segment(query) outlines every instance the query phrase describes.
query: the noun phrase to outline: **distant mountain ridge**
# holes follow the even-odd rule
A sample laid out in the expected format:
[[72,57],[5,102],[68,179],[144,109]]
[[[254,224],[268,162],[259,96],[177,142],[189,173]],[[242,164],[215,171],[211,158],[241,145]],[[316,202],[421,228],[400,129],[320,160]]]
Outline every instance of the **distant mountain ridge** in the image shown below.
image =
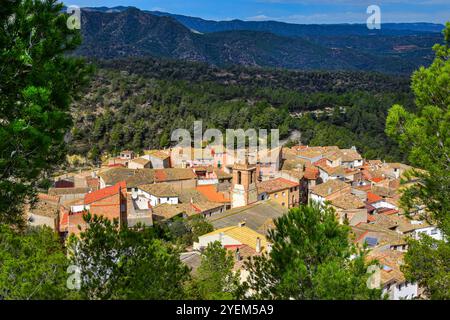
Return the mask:
[[[226,21],[220,21],[208,20],[196,17],[189,16],[158,11],[152,11],[142,10],[144,12],[159,16],[164,16],[173,18],[188,28],[203,33],[230,31],[261,31],[270,32],[278,35],[290,37],[320,36],[325,35],[329,36],[334,35],[372,35],[376,34],[381,35],[400,35],[415,34],[418,32],[434,32],[439,33],[444,29],[444,25],[440,24],[419,22],[417,23],[383,23],[380,30],[369,30],[365,24],[298,24],[275,21],[245,21],[237,19]],[[104,7],[94,8],[96,7],[84,8],[88,10],[106,12],[121,12],[133,7],[118,6],[110,8]]]
[[[198,28],[179,22],[181,18],[168,14],[158,14],[147,12],[131,7],[120,7],[110,8],[82,8],[82,31],[84,42],[75,54],[104,59],[138,56],[148,56],[205,62],[219,66],[234,65],[311,70],[359,70],[406,74],[420,66],[428,64],[433,58],[431,46],[442,38],[439,33],[407,30],[399,30],[391,34],[360,34],[361,25],[338,25],[344,28],[354,28],[354,33],[337,35],[336,26],[318,25],[295,25],[272,22],[277,25],[281,24],[290,28],[304,28],[302,36],[292,36],[280,35],[280,30],[272,30],[265,24],[251,24],[265,27],[260,30],[243,30],[237,29],[213,32],[203,32],[207,29]],[[234,21],[238,24],[248,22]],[[180,16],[187,19],[192,17]]]

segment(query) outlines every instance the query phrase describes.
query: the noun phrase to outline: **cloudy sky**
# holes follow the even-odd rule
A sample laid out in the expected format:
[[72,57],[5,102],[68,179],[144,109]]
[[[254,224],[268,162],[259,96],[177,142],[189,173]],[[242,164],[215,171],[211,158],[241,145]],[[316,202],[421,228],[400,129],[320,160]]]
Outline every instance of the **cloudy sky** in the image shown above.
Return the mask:
[[120,5],[127,6],[134,6],[141,9],[162,11],[199,17],[214,20],[227,20],[236,19],[260,21],[265,20],[274,20],[295,23],[365,23],[368,16],[366,10],[369,5],[378,5],[381,10],[381,22],[428,22],[443,23],[450,20],[450,0],[383,0],[379,1],[373,0],[66,0],[65,5],[92,6],[106,6],[111,7]]

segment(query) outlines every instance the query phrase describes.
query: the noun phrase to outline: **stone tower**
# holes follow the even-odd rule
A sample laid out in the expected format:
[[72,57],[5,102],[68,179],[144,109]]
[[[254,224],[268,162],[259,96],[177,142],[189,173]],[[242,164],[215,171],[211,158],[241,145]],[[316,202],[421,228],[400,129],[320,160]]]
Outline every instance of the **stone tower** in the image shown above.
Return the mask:
[[257,201],[257,197],[256,176],[256,166],[248,164],[247,158],[244,164],[236,164],[233,166],[232,173],[233,177],[232,182],[232,208],[245,206],[253,203]]

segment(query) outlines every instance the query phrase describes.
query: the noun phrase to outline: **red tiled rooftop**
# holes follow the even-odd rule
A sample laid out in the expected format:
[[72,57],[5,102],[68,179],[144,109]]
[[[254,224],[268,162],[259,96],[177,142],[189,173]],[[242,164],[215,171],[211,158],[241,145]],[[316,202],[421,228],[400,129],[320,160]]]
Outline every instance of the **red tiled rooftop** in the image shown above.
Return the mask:
[[372,203],[382,200],[383,198],[371,192],[367,192],[367,201],[368,203]]
[[391,215],[399,213],[399,211],[395,209],[391,209],[387,208],[385,210],[381,209],[379,210],[379,214],[387,215]]
[[319,174],[319,169],[315,167],[306,167],[304,171],[303,177],[306,179],[310,180],[314,180],[318,178],[320,173]]
[[257,192],[269,192],[267,193],[275,192],[277,191],[299,186],[299,183],[294,182],[283,178],[276,178],[278,179],[267,180],[262,182],[258,184],[257,185],[259,191]]
[[100,200],[114,195],[120,192],[120,190],[125,188],[126,190],[126,181],[122,181],[113,186],[108,187],[89,193],[85,195],[84,200],[84,204],[89,204]]
[[223,193],[217,191],[216,186],[214,185],[204,185],[202,186],[197,186],[197,190],[205,196],[209,201],[223,203],[229,203],[230,199],[225,197]]

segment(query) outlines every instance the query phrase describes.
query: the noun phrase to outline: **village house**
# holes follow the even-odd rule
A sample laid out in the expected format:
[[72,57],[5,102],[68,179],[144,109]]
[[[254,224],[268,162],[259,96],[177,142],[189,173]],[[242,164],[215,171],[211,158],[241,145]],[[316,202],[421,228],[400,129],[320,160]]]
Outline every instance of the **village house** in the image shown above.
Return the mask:
[[338,219],[341,224],[348,220],[350,226],[356,225],[362,222],[367,222],[367,211],[365,203],[358,197],[350,193],[346,194],[343,194],[331,200],[331,207],[335,209]]
[[403,263],[404,253],[399,251],[379,249],[369,252],[368,257],[368,261],[377,260],[381,265],[381,269],[379,273],[379,278],[380,284],[383,294],[387,296],[389,300],[410,300],[419,297],[419,289],[417,284],[408,282],[405,278],[403,273],[401,272],[400,267]]
[[315,186],[310,190],[310,198],[309,196],[310,201],[314,201],[320,204],[325,204],[325,201],[330,201],[343,195],[351,193],[351,188],[350,184],[344,182],[339,180],[330,180],[326,182]]
[[126,219],[128,227],[133,227],[138,225],[138,224],[142,226],[149,227],[153,226],[153,215],[152,208],[148,207],[148,203],[146,207],[141,207],[131,193],[127,193],[127,208]]
[[25,212],[28,224],[28,225],[33,226],[45,226],[49,227],[53,230],[58,231],[59,229],[59,215],[60,197],[46,194],[39,193],[37,202],[33,205],[28,204],[25,208]]
[[126,160],[130,160],[134,159],[134,152],[129,150],[124,150],[120,152],[119,158],[122,159]]
[[105,170],[101,170],[98,174],[100,181],[100,187],[103,188],[113,185],[120,181],[126,181],[128,190],[130,192],[138,187],[139,185],[157,183],[163,183],[163,182],[171,184],[174,189],[191,189],[197,187],[197,177],[191,168],[184,168],[148,169],[139,169],[117,168],[110,168]]
[[281,206],[285,206],[291,208],[299,205],[300,201],[300,184],[283,178],[275,178],[277,179],[268,180],[257,183],[258,195],[258,201],[273,199],[273,201],[278,202]]
[[48,195],[53,196],[58,196],[60,199],[61,203],[71,201],[78,199],[83,199],[85,195],[86,194],[92,191],[95,191],[95,189],[91,187],[75,187],[73,188],[50,188],[48,191]]
[[376,222],[366,223],[360,223],[352,227],[352,231],[355,237],[354,240],[355,243],[360,245],[361,249],[365,245],[367,245],[369,249],[382,248],[390,250],[394,250],[403,252],[407,251],[408,247],[406,237],[399,233],[388,228],[384,220],[381,216],[376,218]]
[[218,185],[204,185],[200,186],[197,186],[196,190],[202,194],[208,201],[215,202],[219,203],[224,205],[227,210],[231,208],[231,195],[229,190],[223,191],[219,190],[220,186]]
[[141,157],[149,161],[148,168],[159,169],[169,168],[170,166],[170,155],[167,153],[163,151],[159,150],[145,150],[144,152],[144,156]]
[[245,223],[245,226],[259,233],[264,234],[268,231],[268,226],[272,226],[274,220],[288,212],[288,208],[282,206],[278,203],[271,200],[264,200],[266,201],[261,201],[242,207],[238,207],[210,217],[207,217],[208,221],[216,228],[221,228],[235,226],[241,223]]
[[385,222],[385,226],[391,230],[395,231],[403,235],[413,237],[411,238],[419,239],[421,234],[425,234],[437,240],[443,240],[444,238],[442,231],[436,226],[428,223],[426,221],[410,219],[406,217],[397,215],[392,215],[386,216],[384,213],[378,216],[384,216],[384,220],[389,222]]
[[178,204],[179,201],[178,194],[170,183],[157,183],[159,184],[154,183],[155,184],[147,184],[138,186],[132,194],[136,194],[137,198],[146,199],[149,205],[154,207],[160,204],[166,203],[171,204]]
[[83,201],[72,205],[71,205],[69,209],[67,204],[63,206],[60,211],[60,232],[67,234],[77,234],[81,231],[78,228],[79,224],[82,229],[86,226],[83,220],[83,215],[87,212],[93,215],[102,216],[110,220],[118,219],[119,224],[126,223],[127,202],[126,183],[122,181],[113,186],[98,190],[85,195]]
[[237,224],[239,225],[228,227],[218,229],[206,234],[199,237],[198,241],[193,244],[195,250],[201,250],[207,247],[208,244],[217,241],[221,243],[223,247],[227,248],[231,246],[234,247],[243,245],[247,245],[256,251],[256,253],[266,252],[270,251],[270,245],[265,236],[245,226],[245,224]]
[[151,168],[152,166],[152,162],[149,160],[143,157],[138,157],[140,158],[135,158],[128,162],[128,168],[131,169],[138,169]]

